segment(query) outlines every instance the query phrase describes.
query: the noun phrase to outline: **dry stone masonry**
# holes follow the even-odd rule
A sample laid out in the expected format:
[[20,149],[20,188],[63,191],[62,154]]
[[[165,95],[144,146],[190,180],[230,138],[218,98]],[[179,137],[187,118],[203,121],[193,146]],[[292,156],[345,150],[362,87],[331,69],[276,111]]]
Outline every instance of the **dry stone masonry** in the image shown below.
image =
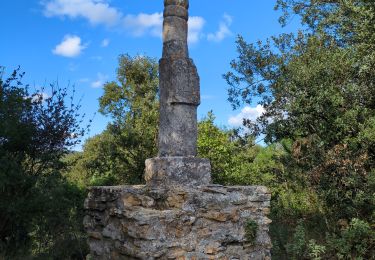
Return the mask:
[[[268,212],[270,195],[265,187],[226,187],[215,185],[208,185],[195,188],[175,187],[169,190],[157,189],[147,186],[96,187],[91,190],[85,206],[89,209],[90,214],[85,217],[85,225],[88,232],[92,259],[219,259],[236,259],[240,260],[255,259],[269,259],[270,240],[268,234],[268,225],[270,221],[266,216]],[[258,224],[254,241],[248,241],[246,233],[246,226],[249,221],[254,221]]]
[[189,57],[187,42],[189,0],[164,0],[163,54],[159,64],[160,74],[160,115],[158,157],[146,160],[145,175],[146,185],[110,187],[92,187],[85,202],[86,213],[84,224],[87,231],[90,250],[89,259],[143,259],[147,260],[160,259],[221,259],[225,260],[270,259],[271,242],[268,233],[270,220],[266,217],[269,212],[271,196],[266,187],[256,186],[242,187],[238,186],[228,187],[211,184],[211,167],[208,159],[197,158],[197,108],[200,103],[200,94],[199,77],[195,65]]

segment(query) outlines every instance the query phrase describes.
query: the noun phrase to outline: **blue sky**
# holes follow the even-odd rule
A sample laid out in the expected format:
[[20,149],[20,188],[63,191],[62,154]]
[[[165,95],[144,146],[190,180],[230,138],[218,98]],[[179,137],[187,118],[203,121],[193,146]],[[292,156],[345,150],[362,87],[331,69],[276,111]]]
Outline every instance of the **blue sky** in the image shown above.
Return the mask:
[[[2,25],[2,34],[0,44],[0,65],[10,72],[19,65],[26,74],[24,82],[37,87],[45,85],[58,80],[60,85],[74,84],[78,95],[83,97],[82,104],[82,111],[90,119],[98,109],[98,99],[103,93],[102,86],[105,82],[115,80],[118,55],[127,53],[131,55],[145,55],[160,59],[162,47],[161,30],[163,0],[12,0],[2,1],[0,13],[0,21]],[[204,117],[210,109],[217,117],[217,124],[223,126],[235,126],[242,121],[242,117],[253,117],[262,112],[261,106],[246,107],[234,112],[227,100],[227,86],[221,75],[229,70],[229,63],[236,55],[235,38],[240,33],[249,43],[285,32],[297,31],[299,24],[294,20],[285,28],[281,28],[278,22],[279,13],[273,10],[275,0],[190,0],[190,25],[189,38],[190,55],[194,60],[200,73],[202,102],[198,110],[198,118]],[[92,126],[90,136],[95,135],[105,129],[108,119],[97,113]]]

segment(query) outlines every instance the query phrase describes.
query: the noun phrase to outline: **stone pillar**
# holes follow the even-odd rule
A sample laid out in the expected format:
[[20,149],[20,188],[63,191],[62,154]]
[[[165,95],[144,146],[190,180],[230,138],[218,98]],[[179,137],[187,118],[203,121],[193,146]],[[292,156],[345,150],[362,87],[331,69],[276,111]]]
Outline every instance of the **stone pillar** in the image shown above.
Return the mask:
[[165,3],[163,30],[163,53],[162,58],[159,63],[160,87],[160,113],[159,136],[159,156],[163,157],[184,156],[182,157],[196,156],[197,150],[197,107],[200,103],[200,94],[199,77],[195,66],[192,59],[189,58],[187,42],[188,32],[188,0],[166,0]]
[[163,53],[159,63],[160,91],[160,116],[159,120],[158,157],[146,160],[145,179],[148,185],[161,187],[173,185],[182,186],[197,186],[210,184],[211,179],[211,170],[209,160],[195,157],[197,153],[197,108],[200,103],[200,86],[198,73],[193,61],[189,56],[187,40],[188,34],[188,14],[189,0],[165,0],[164,20],[163,25]]

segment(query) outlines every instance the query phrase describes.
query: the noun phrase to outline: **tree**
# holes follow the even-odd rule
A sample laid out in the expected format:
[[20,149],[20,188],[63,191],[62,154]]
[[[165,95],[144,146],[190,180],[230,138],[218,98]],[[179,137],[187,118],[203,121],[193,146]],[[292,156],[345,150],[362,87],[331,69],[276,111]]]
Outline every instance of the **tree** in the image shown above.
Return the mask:
[[206,117],[198,123],[198,156],[204,158],[210,159],[212,170],[213,183],[227,185],[244,185],[271,184],[275,177],[276,172],[280,171],[280,166],[274,158],[277,154],[281,152],[276,146],[265,148],[254,144],[253,139],[246,136],[240,135],[236,129],[221,129],[214,124],[215,116],[211,110]]
[[[66,100],[68,93],[66,88],[60,88],[55,85],[51,85],[51,94],[48,98],[43,92],[29,93],[28,86],[21,83],[24,73],[20,73],[18,68],[7,79],[3,79],[4,69],[0,76],[0,245],[1,257],[12,259],[24,256],[54,256],[62,258],[83,258],[85,246],[76,247],[82,243],[81,231],[83,226],[78,222],[82,209],[81,201],[83,193],[76,187],[68,182],[60,175],[65,166],[60,159],[69,152],[69,148],[75,146],[79,141],[78,137],[82,135],[85,130],[79,126],[82,120],[76,115],[80,105],[74,105],[72,101],[67,106]],[[61,247],[70,243],[70,251],[55,251],[56,247]]]
[[74,178],[88,181],[85,185],[91,185],[138,184],[143,183],[144,162],[148,158],[154,157],[157,153],[156,147],[159,109],[158,94],[158,64],[154,59],[147,57],[140,56],[132,57],[128,55],[120,55],[119,60],[119,67],[117,71],[117,82],[113,81],[105,84],[103,96],[99,99],[100,109],[101,113],[111,118],[112,122],[108,124],[107,129],[102,133],[94,137],[87,141],[84,147],[84,152],[78,156],[76,167],[73,171]]
[[[348,223],[356,218],[369,223],[374,223],[374,216],[375,142],[374,133],[375,97],[374,87],[375,43],[374,33],[375,5],[374,1],[358,0],[338,1],[278,0],[276,6],[285,12],[280,20],[282,24],[286,23],[291,14],[299,15],[306,29],[295,34],[286,34],[272,38],[265,43],[249,44],[240,36],[237,41],[239,57],[231,63],[232,70],[224,76],[229,85],[229,99],[233,106],[237,107],[244,103],[251,104],[255,101],[263,106],[266,112],[255,122],[244,121],[254,135],[264,134],[266,142],[273,143],[288,139],[292,142],[287,171],[306,177],[309,187],[318,195],[325,221],[324,229],[330,236],[319,238],[322,244],[333,236],[344,236],[341,230],[349,228]],[[351,257],[360,257],[369,258],[374,252],[374,239],[362,250],[354,250],[350,252]],[[332,246],[322,253],[326,258],[338,256],[339,252]],[[308,257],[307,249],[295,257]],[[313,238],[313,232],[306,232],[306,238]],[[304,229],[310,224],[306,221],[302,221]]]
[[237,165],[238,167],[235,156],[239,150],[235,143],[231,141],[231,135],[230,131],[226,131],[219,128],[214,124],[215,117],[212,111],[208,113],[207,117],[198,123],[198,139],[197,144],[198,152],[198,156],[202,158],[206,158],[210,159],[212,174],[213,182],[218,183],[224,184],[228,184],[232,182],[231,177],[234,170]]

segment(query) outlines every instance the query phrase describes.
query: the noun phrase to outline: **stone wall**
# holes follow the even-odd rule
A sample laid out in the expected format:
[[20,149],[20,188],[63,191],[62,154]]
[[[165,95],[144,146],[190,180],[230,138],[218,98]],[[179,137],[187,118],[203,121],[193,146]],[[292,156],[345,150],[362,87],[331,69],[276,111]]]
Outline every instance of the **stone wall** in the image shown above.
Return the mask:
[[[167,189],[156,189],[144,186],[94,187],[90,189],[89,195],[85,202],[87,213],[84,220],[84,224],[89,236],[88,241],[91,252],[90,259],[224,259],[237,259],[241,260],[252,259],[270,259],[271,242],[268,233],[268,229],[270,221],[267,217],[270,205],[270,194],[265,187],[256,186],[242,187],[238,186],[228,187],[217,185],[208,185],[194,188],[184,187],[171,187]],[[249,223],[254,229],[255,239],[251,238]]]

